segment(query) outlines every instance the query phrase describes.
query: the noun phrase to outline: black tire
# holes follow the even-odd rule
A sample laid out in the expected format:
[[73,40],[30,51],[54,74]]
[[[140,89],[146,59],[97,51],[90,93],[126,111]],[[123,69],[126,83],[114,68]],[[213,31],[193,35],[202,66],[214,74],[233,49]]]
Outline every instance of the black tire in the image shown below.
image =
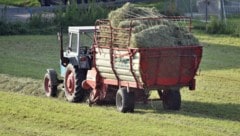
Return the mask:
[[51,69],[45,74],[44,79],[44,88],[46,96],[51,97],[56,97],[57,91],[58,82],[57,73],[53,70]]
[[118,111],[121,112],[125,113],[128,112],[134,112],[135,101],[134,98],[134,92],[127,92],[127,89],[125,88],[121,88],[117,91],[116,98],[116,106]]
[[178,88],[179,89],[174,89],[162,90],[160,93],[160,90],[158,91],[161,98],[162,99],[163,107],[166,110],[179,110],[181,106],[181,100],[180,89]]
[[86,78],[86,76],[87,70],[81,69],[80,69],[76,66],[71,65],[73,64],[68,64],[65,75],[64,80],[64,87],[66,99],[70,102],[80,102],[84,101],[85,97],[85,95],[86,91],[82,88],[82,80],[83,82]]

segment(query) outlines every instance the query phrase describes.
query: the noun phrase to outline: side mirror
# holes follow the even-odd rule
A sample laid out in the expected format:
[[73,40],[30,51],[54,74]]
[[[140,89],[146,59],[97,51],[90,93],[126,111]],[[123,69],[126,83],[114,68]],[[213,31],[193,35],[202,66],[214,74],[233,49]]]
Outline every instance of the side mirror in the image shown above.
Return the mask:
[[58,31],[57,36],[58,41],[61,41],[61,33],[59,32]]

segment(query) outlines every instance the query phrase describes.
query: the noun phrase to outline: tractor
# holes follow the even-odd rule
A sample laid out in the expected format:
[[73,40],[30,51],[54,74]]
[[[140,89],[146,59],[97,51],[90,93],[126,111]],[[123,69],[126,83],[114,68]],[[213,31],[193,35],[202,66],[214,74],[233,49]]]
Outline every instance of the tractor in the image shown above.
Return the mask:
[[[57,72],[53,69],[47,69],[47,73],[45,74],[44,81],[44,89],[47,96],[51,96],[53,97],[57,95],[57,86],[62,83],[64,84],[64,88],[66,99],[71,102],[81,102],[85,99],[86,92],[82,87],[81,83],[86,79],[86,75],[88,70],[91,69],[91,65],[92,61],[91,52],[90,48],[92,44],[91,42],[93,38],[93,34],[95,30],[95,26],[87,26],[83,27],[69,27],[68,32],[69,30],[69,44],[66,50],[67,51],[63,51],[63,37],[62,33],[58,33],[58,38],[61,44],[60,57],[60,63],[61,77],[63,77],[63,80],[59,80],[58,77]],[[83,39],[81,38],[84,37]]]

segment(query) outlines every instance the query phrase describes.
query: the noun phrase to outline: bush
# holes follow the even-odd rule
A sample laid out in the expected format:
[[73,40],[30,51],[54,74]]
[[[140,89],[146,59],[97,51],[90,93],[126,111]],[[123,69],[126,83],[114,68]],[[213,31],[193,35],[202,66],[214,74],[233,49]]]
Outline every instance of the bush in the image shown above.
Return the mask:
[[234,29],[230,26],[229,26],[225,23],[223,21],[217,20],[217,19],[216,17],[212,17],[211,20],[212,21],[208,24],[207,25],[207,33],[214,34],[232,34],[234,33]]
[[53,24],[53,19],[50,19],[46,17],[44,17],[44,14],[37,14],[35,15],[34,15],[28,20],[27,25],[29,31],[28,32],[28,33],[33,34],[51,34],[56,32],[57,26]]
[[97,19],[106,18],[108,13],[110,12],[110,10],[106,8],[102,7],[99,6],[94,3],[90,3],[88,7],[80,7],[76,4],[69,5],[65,10],[60,10],[55,12],[54,24],[61,26],[65,28],[69,26],[73,26],[78,25],[82,26],[87,25],[94,25],[94,24]]
[[0,21],[0,28],[1,32],[0,30],[0,35],[12,35],[23,34],[27,33],[28,30],[27,29],[26,25],[20,22],[11,23],[11,22]]

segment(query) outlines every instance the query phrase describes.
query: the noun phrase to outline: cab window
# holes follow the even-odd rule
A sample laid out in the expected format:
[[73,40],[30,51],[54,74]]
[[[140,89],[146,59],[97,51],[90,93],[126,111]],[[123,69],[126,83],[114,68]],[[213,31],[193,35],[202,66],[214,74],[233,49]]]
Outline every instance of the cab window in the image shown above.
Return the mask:
[[68,43],[70,43],[69,48],[69,50],[73,52],[77,52],[78,38],[79,40],[78,35],[79,34],[74,33],[70,33],[70,39],[69,37],[70,42]]

